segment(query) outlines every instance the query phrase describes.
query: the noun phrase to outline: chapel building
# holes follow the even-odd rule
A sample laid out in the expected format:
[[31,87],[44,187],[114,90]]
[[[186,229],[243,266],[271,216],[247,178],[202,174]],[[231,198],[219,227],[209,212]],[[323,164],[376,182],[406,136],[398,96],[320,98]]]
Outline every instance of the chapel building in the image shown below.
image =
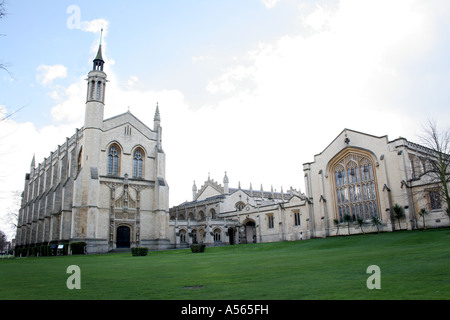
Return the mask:
[[93,68],[88,75],[84,126],[62,144],[41,163],[36,165],[33,157],[29,172],[26,176],[18,222],[16,237],[16,246],[20,248],[33,246],[67,244],[74,242],[86,242],[86,253],[99,253],[108,252],[117,248],[144,247],[151,249],[165,249],[169,247],[168,199],[169,189],[166,179],[165,168],[165,156],[161,141],[161,120],[158,105],[153,120],[153,129],[129,112],[104,120],[104,114],[107,80],[100,42],[97,55],[93,61]]

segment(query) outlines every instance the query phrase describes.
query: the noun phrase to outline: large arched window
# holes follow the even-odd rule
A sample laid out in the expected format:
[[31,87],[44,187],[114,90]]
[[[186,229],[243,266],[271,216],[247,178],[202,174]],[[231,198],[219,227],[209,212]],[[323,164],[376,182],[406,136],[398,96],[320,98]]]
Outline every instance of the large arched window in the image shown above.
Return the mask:
[[143,168],[144,156],[144,152],[139,148],[135,150],[133,154],[133,177],[143,178]]
[[364,220],[368,220],[379,215],[376,181],[373,163],[369,157],[355,153],[348,153],[333,164],[332,171],[334,175],[335,196],[336,200],[337,216],[340,222],[344,222],[344,216],[349,215],[354,222],[359,218]]
[[108,150],[108,166],[107,170],[109,175],[117,175],[119,174],[120,156],[120,151],[119,147],[115,144],[112,144]]

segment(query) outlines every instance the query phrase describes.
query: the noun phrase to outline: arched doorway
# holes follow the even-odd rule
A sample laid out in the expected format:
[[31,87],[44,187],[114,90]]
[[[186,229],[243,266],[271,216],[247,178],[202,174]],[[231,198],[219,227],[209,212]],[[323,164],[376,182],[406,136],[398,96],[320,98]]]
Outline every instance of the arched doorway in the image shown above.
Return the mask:
[[247,221],[244,226],[245,227],[243,243],[256,243],[256,225],[254,221],[252,220]]
[[119,248],[130,248],[130,228],[126,226],[121,226],[117,228],[116,247]]
[[235,243],[235,233],[234,229],[230,227],[228,230],[229,242],[230,245],[234,245]]

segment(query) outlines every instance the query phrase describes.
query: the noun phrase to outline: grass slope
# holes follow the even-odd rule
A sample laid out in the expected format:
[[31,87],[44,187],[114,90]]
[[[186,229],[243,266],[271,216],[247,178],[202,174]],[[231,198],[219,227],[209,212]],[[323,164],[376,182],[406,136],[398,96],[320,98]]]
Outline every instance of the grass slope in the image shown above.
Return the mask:
[[[0,259],[0,290],[2,299],[59,299],[66,300],[79,299],[96,300],[109,299],[194,300],[198,299],[217,300],[239,300],[360,299],[364,300],[383,299],[450,299],[450,253],[449,249],[450,229],[442,229],[348,236],[304,241],[242,245],[210,248],[206,248],[204,253],[193,254],[188,250],[178,250],[151,252],[145,257],[133,257],[130,253],[32,258]],[[68,290],[65,282],[70,275],[65,272],[70,265],[78,265],[81,270],[81,290]],[[365,284],[369,276],[366,271],[370,265],[378,265],[381,270],[381,290],[369,290]]]

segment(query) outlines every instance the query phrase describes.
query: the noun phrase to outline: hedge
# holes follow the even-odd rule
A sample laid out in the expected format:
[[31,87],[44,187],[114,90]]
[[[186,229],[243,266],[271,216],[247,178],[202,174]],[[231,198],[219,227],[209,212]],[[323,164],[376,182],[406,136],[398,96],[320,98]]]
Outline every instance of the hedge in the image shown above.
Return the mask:
[[[68,249],[69,245],[68,244],[64,244],[64,248],[59,250],[56,248],[52,249],[50,245],[33,246],[20,248],[16,248],[15,251],[16,256],[18,257],[22,256],[23,257],[30,256],[28,257],[39,256],[39,257],[46,256],[66,255],[68,254]],[[84,248],[82,252],[83,254],[84,252]]]
[[146,247],[134,247],[136,248],[132,248],[132,256],[146,256],[148,253],[148,248]]
[[202,243],[200,244],[192,244],[190,247],[192,252],[195,253],[199,253],[204,252],[206,245]]

